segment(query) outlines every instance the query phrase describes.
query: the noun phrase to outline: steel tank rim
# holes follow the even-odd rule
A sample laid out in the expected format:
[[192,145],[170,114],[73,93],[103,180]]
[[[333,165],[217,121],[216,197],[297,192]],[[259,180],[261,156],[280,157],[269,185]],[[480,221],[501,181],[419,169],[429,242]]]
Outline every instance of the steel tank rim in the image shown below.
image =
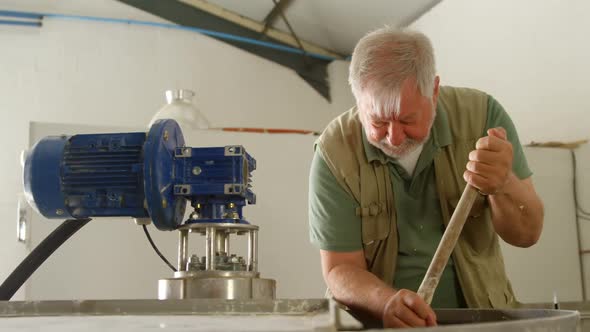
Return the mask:
[[[220,315],[224,316],[257,314],[264,315],[323,315],[330,314],[337,327],[346,331],[346,326],[339,325],[342,321],[334,314],[333,303],[326,299],[285,299],[263,300],[259,299],[243,300],[203,299],[169,299],[167,300],[93,300],[67,301],[10,301],[0,302],[0,318],[19,317],[84,316],[168,315],[172,316],[189,315]],[[444,325],[433,328],[394,329],[365,329],[365,331],[412,331],[416,332],[427,331],[456,331],[460,332],[475,331],[577,331],[580,323],[580,312],[572,310],[527,309],[509,309],[505,310],[483,309],[435,309],[440,320],[445,314],[461,313],[494,312],[520,317],[522,319],[491,322],[476,322],[465,324]]]
[[[434,309],[438,321],[440,325],[434,328],[430,327],[424,328],[409,328],[397,329],[369,328],[363,331],[402,331],[425,332],[442,331],[446,332],[453,331],[459,332],[480,331],[486,332],[499,331],[541,331],[545,332],[554,331],[577,331],[580,324],[580,312],[573,310],[533,309],[520,308],[518,309]],[[506,317],[506,319],[490,321],[478,321],[468,320],[464,322],[460,322],[446,323],[450,320],[454,320],[458,316],[464,314],[472,315],[472,318],[480,318],[485,315],[498,314]]]
[[190,298],[188,299],[168,299],[164,300],[152,299],[97,300],[65,300],[43,301],[0,301],[0,318],[19,317],[83,316],[112,316],[145,315],[228,315],[276,314],[303,315],[324,313],[329,311],[329,299],[239,299],[235,300],[217,299],[206,299]]

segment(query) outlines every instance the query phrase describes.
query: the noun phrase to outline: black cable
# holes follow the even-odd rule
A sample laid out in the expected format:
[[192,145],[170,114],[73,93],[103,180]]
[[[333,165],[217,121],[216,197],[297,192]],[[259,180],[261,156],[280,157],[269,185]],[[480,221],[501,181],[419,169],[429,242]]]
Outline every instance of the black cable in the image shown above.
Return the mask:
[[[574,182],[573,180],[574,192],[574,202],[577,215],[581,214],[585,217],[590,217],[590,212],[585,211],[578,200],[577,176],[577,161],[575,153],[573,149],[571,151],[573,166],[573,174]],[[585,219],[587,218],[583,218],[581,219]]]
[[147,229],[146,225],[142,225],[145,234],[152,247],[161,259],[175,272],[177,272],[177,270],[163,255],[156,246],[151,237]]
[[588,217],[579,214],[581,213],[587,213],[582,208],[579,203],[578,199],[577,182],[577,162],[575,153],[574,149],[571,149],[572,162],[573,172],[573,188],[574,204],[576,215],[576,227],[578,247],[580,251],[579,258],[579,262],[581,278],[582,298],[585,302],[586,298],[586,286],[584,268],[584,262],[582,252],[582,238],[581,233],[580,220],[584,220],[588,221]]
[[40,243],[36,247],[15,269],[0,286],[0,301],[8,301],[26,281],[44,262],[48,257],[76,232],[92,219],[67,219],[52,232]]

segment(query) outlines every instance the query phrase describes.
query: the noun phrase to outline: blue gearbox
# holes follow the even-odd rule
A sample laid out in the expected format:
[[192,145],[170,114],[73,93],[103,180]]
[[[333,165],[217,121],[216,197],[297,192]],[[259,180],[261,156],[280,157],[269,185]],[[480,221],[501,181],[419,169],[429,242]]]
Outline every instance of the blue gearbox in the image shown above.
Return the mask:
[[[255,196],[251,187],[251,173],[256,167],[256,162],[240,145],[232,146],[198,148],[185,146],[182,131],[174,120],[167,119],[156,121],[147,133],[123,133],[64,136],[50,136],[39,141],[28,153],[25,162],[23,175],[25,194],[30,204],[46,218],[56,219],[125,216],[137,218],[151,218],[157,228],[161,230],[173,230],[185,222],[247,223],[242,214],[242,208],[247,204],[255,204]],[[187,201],[195,208],[188,221],[184,218]]]

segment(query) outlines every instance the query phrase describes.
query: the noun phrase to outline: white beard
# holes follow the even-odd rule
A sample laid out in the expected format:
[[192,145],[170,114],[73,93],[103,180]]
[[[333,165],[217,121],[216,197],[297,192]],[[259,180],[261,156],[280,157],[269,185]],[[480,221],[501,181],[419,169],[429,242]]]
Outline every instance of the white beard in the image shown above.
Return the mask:
[[429,139],[430,135],[430,130],[428,134],[424,139],[419,141],[414,139],[407,138],[399,145],[392,145],[388,143],[386,138],[385,138],[378,142],[369,142],[378,148],[386,154],[386,155],[395,159],[399,159],[403,158],[420,147]]

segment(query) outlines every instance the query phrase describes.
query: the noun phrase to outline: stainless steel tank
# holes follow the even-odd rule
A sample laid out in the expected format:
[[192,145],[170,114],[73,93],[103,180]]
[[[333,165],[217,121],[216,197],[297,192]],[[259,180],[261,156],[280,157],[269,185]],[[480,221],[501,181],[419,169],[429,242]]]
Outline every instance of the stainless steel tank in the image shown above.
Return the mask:
[[540,309],[487,310],[467,309],[448,309],[436,310],[439,326],[432,328],[385,330],[365,326],[342,310],[337,308],[334,303],[324,299],[292,300],[213,300],[194,299],[190,300],[140,300],[0,302],[0,331],[38,331],[41,325],[44,331],[66,332],[83,330],[89,332],[109,330],[114,331],[151,331],[155,329],[164,329],[168,331],[349,331],[357,330],[376,331],[407,331],[420,332],[455,331],[460,332],[525,331],[530,332],[575,331],[579,330],[579,311]]

